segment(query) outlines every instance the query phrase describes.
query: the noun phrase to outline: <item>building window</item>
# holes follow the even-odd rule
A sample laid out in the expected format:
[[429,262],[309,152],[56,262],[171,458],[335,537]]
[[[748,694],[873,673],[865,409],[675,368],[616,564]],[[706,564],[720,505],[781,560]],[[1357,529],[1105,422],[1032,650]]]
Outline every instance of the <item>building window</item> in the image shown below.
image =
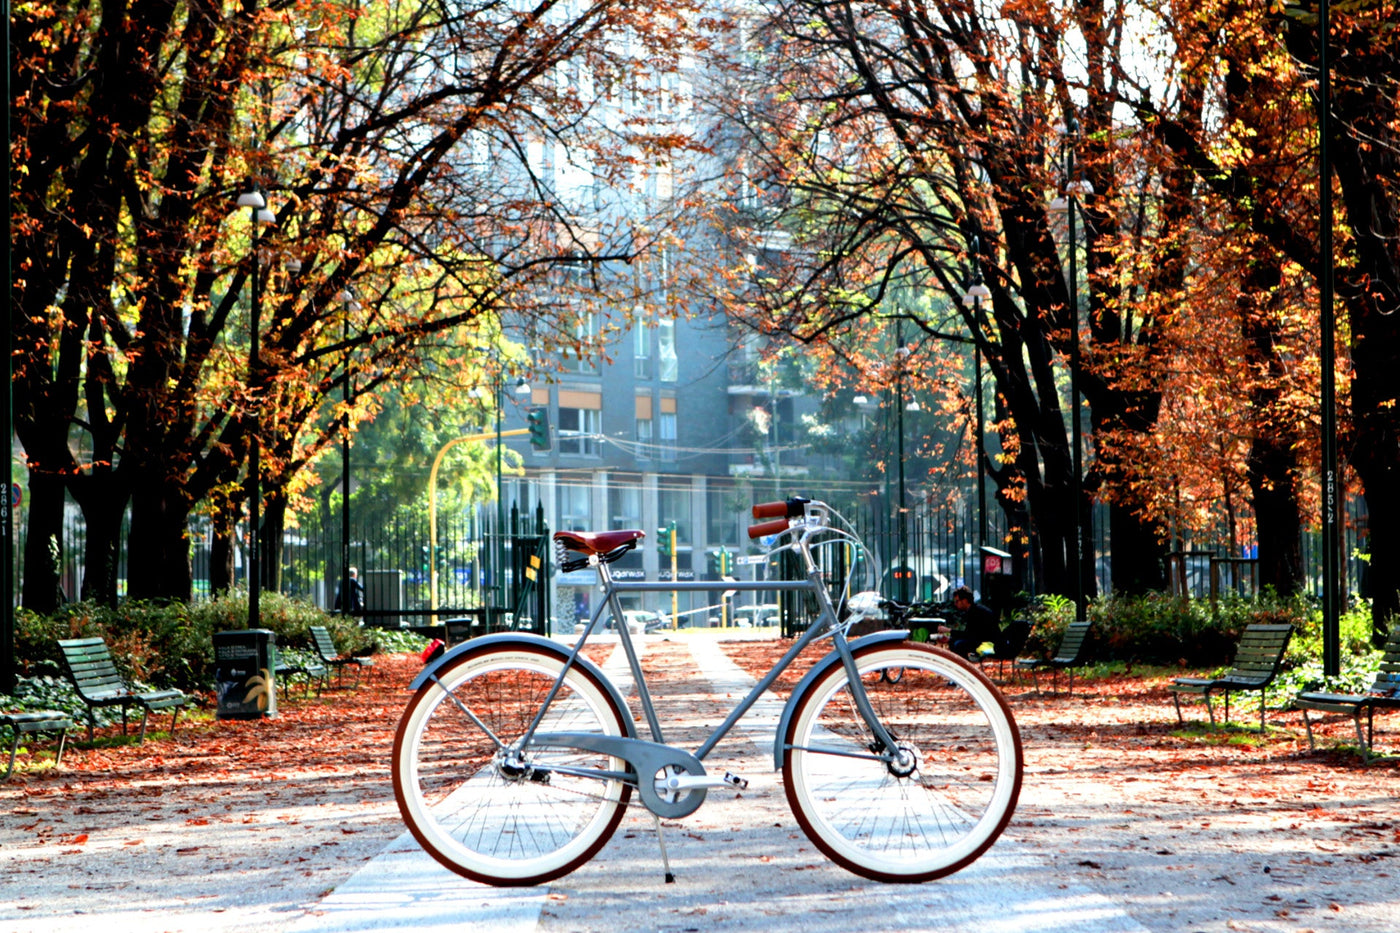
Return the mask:
[[591,510],[592,488],[586,485],[565,485],[558,486],[558,510],[560,530],[577,531],[593,531],[593,524]]
[[658,489],[658,519],[663,527],[674,521],[677,527],[677,547],[688,549],[693,542],[691,504],[691,490],[688,486],[684,488],[668,489]]
[[596,391],[560,389],[558,413],[558,449],[561,454],[594,457],[599,456],[600,448],[597,438],[601,433],[601,393]]
[[661,381],[670,382],[675,382],[679,380],[678,367],[678,361],[675,344],[675,323],[671,320],[662,320],[657,327],[659,372]]
[[601,431],[600,411],[593,409],[567,408],[562,406],[559,408],[558,429],[558,446],[560,453],[594,457],[599,456],[599,447],[597,437]]
[[659,459],[671,461],[677,460],[677,423],[676,398],[663,397],[660,401],[660,410],[657,425],[658,432],[657,441],[659,449]]
[[651,459],[655,455],[651,446],[654,442],[654,436],[653,401],[650,395],[636,395],[635,400],[635,423],[636,437],[639,447],[637,454],[640,459]]
[[608,491],[609,505],[609,529],[630,529],[642,527],[642,502],[641,489],[636,486],[610,486]]
[[[596,312],[579,308],[575,301],[577,311],[574,328],[577,349],[565,349],[561,355],[561,365],[567,371],[590,374],[596,374],[599,370],[595,359],[600,331],[599,318]],[[566,282],[573,284],[577,281],[576,275],[571,274],[566,277]]]
[[707,490],[706,516],[707,520],[707,544],[711,546],[720,545],[736,548],[740,547],[740,524],[747,524],[747,517],[745,508],[746,498],[738,494],[734,489],[725,487],[712,487]]
[[634,337],[633,345],[634,349],[634,377],[638,379],[648,379],[652,378],[651,333],[651,328],[639,324],[634,327],[633,333]]

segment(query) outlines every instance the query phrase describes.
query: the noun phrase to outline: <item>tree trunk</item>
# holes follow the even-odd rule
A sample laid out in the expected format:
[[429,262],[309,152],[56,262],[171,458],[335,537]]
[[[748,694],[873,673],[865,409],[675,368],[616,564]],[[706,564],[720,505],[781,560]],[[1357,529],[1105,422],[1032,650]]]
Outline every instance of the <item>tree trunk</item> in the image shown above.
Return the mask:
[[269,592],[280,592],[282,581],[282,554],[287,504],[286,498],[281,489],[265,490],[259,551],[262,589]]
[[1293,485],[1297,459],[1292,450],[1273,436],[1260,435],[1251,443],[1247,466],[1257,530],[1260,586],[1273,588],[1280,596],[1290,596],[1298,592],[1303,578],[1301,543],[1302,526],[1298,499]]
[[999,343],[984,343],[984,354],[997,386],[998,404],[1010,412],[1017,437],[1015,463],[1001,470],[989,470],[1004,504],[1011,488],[1024,483],[1024,505],[1030,516],[1030,559],[1040,591],[1073,596],[1074,588],[1068,558],[1074,535],[1070,445],[1065,421],[1054,386],[1052,363],[1053,351],[1048,342],[1032,331],[1032,339],[1023,342],[1020,322],[1014,315],[998,316]]
[[115,607],[118,597],[118,576],[121,551],[121,524],[126,509],[127,495],[112,471],[103,470],[74,481],[74,495],[82,510],[85,526],[84,566],[81,599]]
[[137,599],[172,599],[188,602],[192,594],[192,570],[188,529],[191,503],[182,495],[178,484],[163,481],[149,474],[138,480],[132,496],[132,515],[128,546],[128,596]]
[[1358,320],[1354,329],[1352,394],[1354,433],[1351,463],[1361,480],[1369,517],[1370,557],[1369,576],[1372,594],[1373,639],[1379,646],[1400,616],[1400,406],[1397,402],[1396,375],[1400,370],[1400,313],[1372,314]]
[[209,573],[210,590],[214,594],[226,594],[232,588],[234,577],[234,540],[237,512],[235,506],[221,495],[211,517],[212,532]]
[[61,476],[31,468],[28,484],[29,489],[23,571],[22,605],[38,614],[49,614],[55,611],[62,601],[60,574],[61,560],[56,560],[53,551],[55,543],[61,558],[65,484]]
[[1359,459],[1354,464],[1366,490],[1365,501],[1371,518],[1369,526],[1370,548],[1369,577],[1372,595],[1373,644],[1378,648],[1383,644],[1393,625],[1400,624],[1400,595],[1395,581],[1400,580],[1400,537],[1395,522],[1400,519],[1400,489],[1395,484],[1400,481],[1395,463],[1379,463],[1367,455],[1364,466]]
[[1131,595],[1140,595],[1150,592],[1166,590],[1165,572],[1167,544],[1155,528],[1141,520],[1133,508],[1114,504],[1109,507],[1109,530],[1111,546],[1110,567],[1114,591]]
[[1143,516],[1144,509],[1133,495],[1126,469],[1114,452],[1114,445],[1124,443],[1124,438],[1147,438],[1155,425],[1160,405],[1160,394],[1154,391],[1130,392],[1105,387],[1096,392],[1093,429],[1098,453],[1095,482],[1113,490],[1115,496],[1109,503],[1110,574],[1114,591],[1132,596],[1166,589],[1165,569],[1168,541],[1153,522]]
[[1260,586],[1273,588],[1279,595],[1290,596],[1299,591],[1303,578],[1301,542],[1302,522],[1297,487],[1297,438],[1293,420],[1278,409],[1287,374],[1279,352],[1281,336],[1274,324],[1272,297],[1283,280],[1278,256],[1267,243],[1258,239],[1249,253],[1256,257],[1249,267],[1238,303],[1241,313],[1242,333],[1251,349],[1252,367],[1257,375],[1250,388],[1250,401],[1255,420],[1246,468],[1256,522]]

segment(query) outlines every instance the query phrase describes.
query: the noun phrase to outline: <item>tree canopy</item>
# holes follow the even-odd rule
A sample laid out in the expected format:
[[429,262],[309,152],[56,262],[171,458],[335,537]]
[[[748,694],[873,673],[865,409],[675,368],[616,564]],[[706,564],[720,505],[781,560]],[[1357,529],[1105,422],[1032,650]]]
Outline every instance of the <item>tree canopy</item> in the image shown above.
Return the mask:
[[[749,29],[749,80],[726,94],[743,102],[734,131],[745,156],[735,163],[737,207],[720,217],[736,246],[731,305],[754,329],[808,343],[832,361],[833,382],[854,373],[865,383],[888,371],[870,318],[900,317],[922,331],[910,345],[930,381],[948,378],[947,356],[976,345],[992,371],[1009,430],[1002,462],[987,462],[1009,515],[1023,502],[1034,555],[1052,591],[1071,591],[1076,557],[1088,584],[1088,541],[1073,542],[1073,410],[1065,382],[1075,381],[1089,404],[1084,495],[1110,503],[1114,587],[1126,590],[1160,587],[1164,547],[1208,526],[1255,522],[1264,582],[1287,593],[1303,587],[1298,532],[1318,510],[1318,281],[1331,259],[1318,252],[1318,51],[1315,7],[1226,2],[1182,9],[1170,4],[772,0]],[[1331,135],[1340,204],[1336,269],[1347,325],[1340,329],[1343,445],[1368,506],[1374,579],[1400,580],[1390,533],[1397,463],[1393,368],[1397,250],[1393,239],[1396,77],[1392,3],[1368,2],[1336,12]],[[1396,609],[1396,583],[1386,582],[1374,596],[1378,632]],[[991,290],[983,302],[960,301],[979,280]]]
[[[65,487],[81,505],[87,526],[85,596],[114,597],[120,515],[131,504],[131,596],[189,596],[188,517],[196,503],[211,502],[228,530],[247,492],[245,465],[252,435],[267,454],[258,478],[271,497],[283,494],[318,449],[352,427],[357,412],[346,405],[330,420],[318,416],[348,378],[362,397],[413,375],[425,347],[437,347],[441,366],[482,366],[459,329],[511,320],[532,348],[578,343],[578,317],[632,285],[609,271],[646,252],[668,226],[669,202],[631,196],[640,176],[690,143],[666,108],[652,108],[685,52],[701,46],[690,4],[653,5],[629,1],[423,4],[380,0],[277,0],[234,5],[128,0],[113,5],[15,3],[13,135],[16,341],[15,422],[29,466],[30,500],[24,602],[42,609],[55,588],[47,543],[57,536]],[[262,190],[277,220],[265,224],[232,206],[237,193]],[[259,336],[259,365],[248,366],[252,335]]]

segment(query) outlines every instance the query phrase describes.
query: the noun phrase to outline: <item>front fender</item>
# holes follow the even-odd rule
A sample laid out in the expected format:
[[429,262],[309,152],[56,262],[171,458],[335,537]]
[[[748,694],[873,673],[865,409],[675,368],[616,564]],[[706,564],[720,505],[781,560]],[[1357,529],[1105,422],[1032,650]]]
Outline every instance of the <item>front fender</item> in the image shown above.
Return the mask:
[[[792,691],[786,703],[777,728],[774,747],[774,770],[781,770],[784,764],[786,752],[785,737],[797,702],[809,688],[833,666],[841,663],[841,656],[834,649],[812,667]],[[852,652],[870,645],[907,640],[909,633],[904,630],[891,630],[864,635],[849,644]]]
[[[425,667],[414,679],[410,685],[410,689],[416,691],[435,678],[439,670],[461,658],[474,654],[499,648],[525,647],[542,650],[555,656],[561,660],[567,660],[571,654],[571,650],[549,639],[527,633],[503,632],[474,638],[451,649]],[[624,714],[623,718],[628,737],[636,737],[636,725],[626,701],[616,687],[591,660],[581,654],[574,659],[574,665],[586,671],[595,677]]]

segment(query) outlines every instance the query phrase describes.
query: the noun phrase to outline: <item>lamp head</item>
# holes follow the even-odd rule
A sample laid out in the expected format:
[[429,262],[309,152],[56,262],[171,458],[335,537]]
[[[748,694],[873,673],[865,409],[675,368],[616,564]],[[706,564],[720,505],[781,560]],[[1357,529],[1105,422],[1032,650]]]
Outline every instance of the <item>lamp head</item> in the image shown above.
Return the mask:
[[239,194],[236,201],[236,206],[243,208],[251,208],[256,210],[260,210],[266,207],[266,199],[260,190],[254,186],[251,186]]

